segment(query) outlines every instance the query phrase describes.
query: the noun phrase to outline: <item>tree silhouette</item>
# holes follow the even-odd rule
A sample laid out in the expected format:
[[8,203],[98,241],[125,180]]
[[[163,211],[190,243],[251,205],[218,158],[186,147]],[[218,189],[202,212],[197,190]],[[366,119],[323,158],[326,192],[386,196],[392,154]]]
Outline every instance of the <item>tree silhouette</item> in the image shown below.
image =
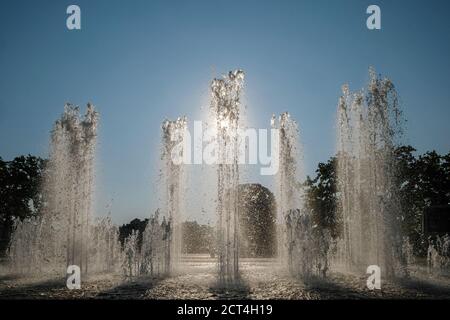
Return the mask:
[[276,209],[275,198],[272,192],[265,187],[259,184],[241,184],[239,187],[239,205],[240,227],[240,256],[245,257],[271,257],[275,255],[276,247]]
[[316,171],[316,177],[312,180],[308,175],[304,185],[306,189],[305,196],[305,203],[308,210],[312,213],[314,223],[323,229],[328,229],[333,237],[334,238],[338,236],[340,231],[340,222],[339,217],[337,214],[337,190],[336,185],[337,181],[336,166],[337,159],[333,157],[325,163],[319,163]]
[[[400,215],[397,220],[401,224],[403,235],[408,237],[413,246],[416,255],[425,255],[428,244],[427,237],[422,226],[424,211],[431,206],[450,205],[450,153],[443,156],[434,151],[427,152],[422,155],[414,156],[416,150],[411,146],[399,146],[395,152],[397,167],[397,181],[401,207]],[[339,194],[336,188],[337,179],[336,170],[336,158],[332,157],[328,162],[319,164],[314,178],[307,177],[305,184],[305,202],[307,207],[313,215],[314,222],[322,228],[329,229],[333,238],[340,237],[341,223],[337,208]]]
[[43,203],[43,198],[40,191],[43,178],[45,165],[46,161],[38,157],[29,155],[27,156],[21,156],[17,157],[10,162],[4,161],[0,157],[0,255],[4,254],[9,242],[10,237],[15,219],[22,219],[40,214]]

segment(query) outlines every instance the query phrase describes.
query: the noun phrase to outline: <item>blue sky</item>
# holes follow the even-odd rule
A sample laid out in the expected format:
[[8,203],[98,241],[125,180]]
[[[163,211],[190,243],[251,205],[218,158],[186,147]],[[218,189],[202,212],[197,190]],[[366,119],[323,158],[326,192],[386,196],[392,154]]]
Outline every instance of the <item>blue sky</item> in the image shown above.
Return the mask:
[[[1,0],[0,8],[0,156],[6,160],[21,154],[47,155],[49,132],[67,100],[83,107],[89,100],[96,105],[101,115],[98,152],[98,211],[103,212],[112,199],[112,216],[118,222],[125,222],[134,217],[147,217],[155,208],[157,161],[159,156],[160,124],[163,119],[185,114],[192,120],[201,119],[202,109],[208,105],[208,86],[212,78],[235,68],[243,68],[246,73],[246,101],[250,126],[266,128],[271,114],[289,111],[299,123],[304,146],[306,171],[312,173],[318,162],[327,160],[334,152],[336,107],[342,84],[349,83],[352,89],[358,89],[366,83],[368,66],[374,66],[378,72],[391,78],[398,89],[407,123],[405,140],[422,152],[433,149],[445,154],[449,151],[450,79],[450,1],[313,0],[301,1],[159,1],[71,0],[37,1]],[[71,4],[80,5],[82,15],[82,31],[69,31],[66,27],[66,7]],[[379,4],[382,15],[382,30],[372,32],[366,28],[366,7],[371,4]]]

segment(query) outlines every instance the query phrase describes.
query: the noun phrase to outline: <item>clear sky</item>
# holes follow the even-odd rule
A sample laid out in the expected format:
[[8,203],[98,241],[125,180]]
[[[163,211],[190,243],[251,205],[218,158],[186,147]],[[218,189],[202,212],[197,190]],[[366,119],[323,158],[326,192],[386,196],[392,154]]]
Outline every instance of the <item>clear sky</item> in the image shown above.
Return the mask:
[[[444,154],[450,150],[450,34],[450,1],[312,0],[305,1],[195,0],[174,1],[58,0],[1,0],[0,8],[0,156],[5,159],[28,153],[45,157],[48,153],[49,131],[67,101],[84,107],[88,101],[94,102],[100,113],[98,160],[98,211],[103,212],[110,203],[114,220],[121,223],[136,217],[146,217],[156,208],[155,197],[161,121],[167,117],[172,118],[185,114],[192,120],[200,119],[204,108],[208,105],[208,87],[212,77],[240,67],[246,72],[246,101],[250,126],[267,127],[272,113],[278,113],[288,110],[299,123],[304,147],[307,173],[313,173],[318,162],[327,160],[335,151],[335,112],[342,83],[349,83],[352,89],[360,89],[367,81],[368,66],[374,66],[378,72],[391,78],[398,89],[407,123],[406,141],[422,152],[433,149]],[[81,6],[82,30],[69,32],[66,27],[66,9],[71,3]],[[366,9],[371,3],[381,6],[382,30],[371,31],[366,28]]]

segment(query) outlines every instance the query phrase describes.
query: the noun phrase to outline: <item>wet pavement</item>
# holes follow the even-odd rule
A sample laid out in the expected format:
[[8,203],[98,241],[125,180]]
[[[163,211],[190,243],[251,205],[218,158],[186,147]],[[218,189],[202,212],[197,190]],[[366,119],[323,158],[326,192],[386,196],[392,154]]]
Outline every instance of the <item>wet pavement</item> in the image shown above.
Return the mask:
[[207,256],[195,255],[183,260],[182,272],[173,276],[159,279],[146,277],[130,280],[124,280],[120,275],[96,275],[82,280],[82,288],[78,290],[68,290],[65,285],[65,279],[26,278],[9,275],[0,276],[0,299],[306,299],[310,300],[327,299],[450,299],[450,278],[433,278],[413,276],[409,280],[395,281],[383,281],[381,290],[369,290],[366,286],[367,275],[357,276],[353,274],[332,273],[325,279],[311,279],[307,281],[296,279],[281,271],[272,259],[241,259],[241,282],[231,288],[218,287],[215,261]]

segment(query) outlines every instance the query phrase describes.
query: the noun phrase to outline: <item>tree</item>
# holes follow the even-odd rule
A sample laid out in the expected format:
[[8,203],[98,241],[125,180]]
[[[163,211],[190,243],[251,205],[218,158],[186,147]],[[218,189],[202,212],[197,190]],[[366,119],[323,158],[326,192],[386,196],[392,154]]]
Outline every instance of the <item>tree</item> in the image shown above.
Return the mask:
[[[413,246],[415,255],[425,255],[428,244],[426,237],[422,229],[422,222],[425,209],[431,206],[450,205],[450,153],[442,156],[434,151],[427,152],[423,155],[415,156],[416,150],[411,146],[400,146],[395,151],[397,174],[396,180],[401,207],[400,215],[397,220],[401,222],[402,234],[408,237]],[[308,176],[305,182],[305,202],[307,207],[313,215],[314,223],[324,229],[329,229],[333,238],[340,237],[341,223],[337,208],[339,195],[337,189],[336,158],[332,157],[327,163],[319,163],[316,173],[316,177],[312,178]]]
[[426,208],[433,206],[446,205],[450,204],[450,153],[444,156],[442,156],[433,151],[428,152],[415,158],[411,153],[416,150],[409,146],[402,147],[397,150],[397,160],[399,172],[399,186],[402,209],[402,227],[404,234],[408,236],[413,245],[416,255],[425,255],[428,243],[422,228],[423,215]]
[[208,225],[203,225],[199,224],[195,221],[186,221],[182,223],[182,252],[189,254],[195,254],[204,253],[213,254],[214,250],[215,241],[214,240],[214,228]]
[[42,193],[40,192],[44,174],[44,170],[46,161],[38,157],[29,155],[27,156],[19,156],[9,162],[3,161],[0,157],[0,255],[3,255],[8,245],[13,226],[14,219],[23,219],[40,214],[43,204],[43,200]]
[[138,240],[137,238],[139,248],[140,248],[142,244],[143,234],[149,221],[150,220],[148,218],[143,220],[136,218],[131,221],[131,222],[127,224],[123,224],[123,225],[119,227],[119,239],[121,244],[124,245],[125,241],[125,239],[129,237],[133,232],[137,232],[138,236]]
[[265,187],[259,184],[241,184],[239,187],[239,211],[240,225],[239,254],[243,257],[271,257],[275,255],[276,247],[276,213],[275,198],[272,192]]
[[308,175],[305,184],[305,203],[308,210],[312,213],[314,224],[318,225],[320,228],[329,230],[333,238],[338,237],[340,232],[340,220],[337,213],[337,180],[336,167],[337,161],[336,157],[332,157],[325,163],[319,163],[318,167],[316,170],[316,177],[312,180]]

